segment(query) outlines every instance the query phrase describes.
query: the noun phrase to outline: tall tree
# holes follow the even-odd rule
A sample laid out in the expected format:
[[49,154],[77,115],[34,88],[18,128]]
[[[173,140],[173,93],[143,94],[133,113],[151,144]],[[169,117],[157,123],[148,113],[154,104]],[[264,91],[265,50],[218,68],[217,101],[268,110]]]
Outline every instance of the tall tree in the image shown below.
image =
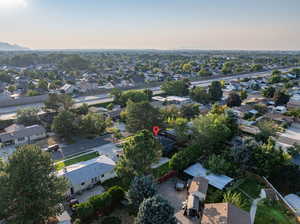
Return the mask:
[[8,162],[4,164],[0,170],[0,213],[7,218],[13,223],[20,224],[26,223],[31,224],[36,224],[45,223],[48,217],[57,215],[62,213],[61,207],[57,205],[64,202],[67,189],[67,183],[65,179],[57,177],[55,173],[55,169],[50,154],[42,151],[38,146],[32,145],[27,145],[17,149],[17,151],[9,158]]
[[149,176],[143,176],[135,177],[132,182],[126,195],[126,197],[128,200],[133,209],[137,212],[140,205],[143,201],[143,200],[154,196],[157,192],[157,186],[152,176],[148,175]]
[[226,101],[227,106],[231,107],[240,106],[242,102],[241,97],[240,99],[240,95],[235,92],[231,92],[228,97]]
[[162,152],[162,147],[160,143],[154,138],[152,133],[146,130],[142,130],[135,135],[129,138],[123,145],[123,154],[117,164],[116,171],[119,176],[125,176],[130,177],[135,176],[146,175],[151,173],[151,165],[159,160]]
[[213,101],[217,101],[221,99],[223,95],[222,87],[220,82],[218,81],[213,81],[209,87],[209,88],[208,92],[211,100]]
[[163,124],[162,115],[158,109],[153,107],[149,102],[145,101],[137,103],[136,103],[129,101],[128,102],[126,109],[127,114],[126,117],[126,127],[128,131],[133,132],[133,133],[143,129],[152,130],[153,126],[162,126]]
[[35,124],[39,123],[40,120],[38,114],[39,110],[35,108],[25,108],[17,111],[17,123],[22,124],[26,126],[34,125]]
[[49,94],[48,99],[44,102],[46,109],[49,109],[57,111],[62,110],[67,110],[71,109],[74,104],[72,97],[66,94]]
[[166,94],[171,95],[181,96],[185,96],[189,94],[189,84],[187,80],[178,80],[174,81],[170,81],[163,83],[163,85],[161,87],[162,90],[165,91]]
[[103,114],[91,113],[86,114],[88,115],[83,115],[79,123],[79,127],[82,134],[89,137],[97,136],[103,134],[107,126],[107,124],[105,116]]
[[134,224],[176,224],[177,222],[174,216],[174,207],[170,206],[168,202],[159,196],[154,196],[154,197],[144,200],[142,204],[140,206],[139,211],[137,217]]
[[284,105],[288,103],[290,98],[290,97],[286,92],[286,91],[280,89],[276,91],[274,95],[274,99],[275,103],[276,106],[280,105]]
[[190,95],[193,100],[199,103],[204,104],[208,104],[210,102],[210,98],[208,94],[206,89],[202,87],[197,87],[193,88],[190,92]]
[[77,129],[75,121],[76,121],[75,116],[76,115],[71,112],[67,111],[62,111],[56,116],[54,118],[52,125],[52,130],[60,136],[70,140],[74,134],[76,134]]

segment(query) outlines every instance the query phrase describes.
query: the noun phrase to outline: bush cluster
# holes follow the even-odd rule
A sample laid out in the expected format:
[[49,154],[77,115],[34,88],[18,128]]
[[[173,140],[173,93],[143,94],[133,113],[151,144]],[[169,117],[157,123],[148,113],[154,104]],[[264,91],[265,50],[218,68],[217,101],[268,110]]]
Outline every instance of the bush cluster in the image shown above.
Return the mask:
[[104,214],[111,212],[116,206],[124,197],[124,191],[121,187],[117,186],[113,186],[103,193],[92,197],[86,202],[81,203],[75,206],[76,210],[76,217],[80,219],[81,220],[88,220],[92,218],[96,213],[99,214],[99,213]]

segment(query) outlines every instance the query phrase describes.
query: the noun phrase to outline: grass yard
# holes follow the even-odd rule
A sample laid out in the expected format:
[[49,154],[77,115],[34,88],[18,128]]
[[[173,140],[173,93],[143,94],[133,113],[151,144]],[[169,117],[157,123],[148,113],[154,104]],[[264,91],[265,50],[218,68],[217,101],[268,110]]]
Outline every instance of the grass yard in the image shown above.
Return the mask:
[[244,181],[243,181],[241,185],[237,188],[243,191],[248,194],[248,195],[254,199],[258,198],[261,190],[261,189],[265,186],[260,183],[254,178],[249,176],[250,177],[246,177]]
[[67,166],[81,162],[85,161],[90,160],[99,156],[99,153],[97,152],[94,152],[87,154],[73,158],[67,159],[67,160],[56,163],[55,166],[56,170],[60,170]]
[[270,202],[266,200],[259,202],[257,209],[255,220],[255,224],[264,224],[268,223],[277,224],[296,224],[295,217],[291,214],[290,214],[288,210],[283,207],[279,202]]

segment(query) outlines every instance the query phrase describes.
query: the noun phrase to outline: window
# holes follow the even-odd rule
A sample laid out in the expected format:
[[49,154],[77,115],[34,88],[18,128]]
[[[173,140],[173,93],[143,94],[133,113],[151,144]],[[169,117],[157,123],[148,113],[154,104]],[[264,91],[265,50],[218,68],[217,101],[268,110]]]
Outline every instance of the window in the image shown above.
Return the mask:
[[22,138],[18,138],[18,141],[24,141],[25,139],[25,137],[20,137]]

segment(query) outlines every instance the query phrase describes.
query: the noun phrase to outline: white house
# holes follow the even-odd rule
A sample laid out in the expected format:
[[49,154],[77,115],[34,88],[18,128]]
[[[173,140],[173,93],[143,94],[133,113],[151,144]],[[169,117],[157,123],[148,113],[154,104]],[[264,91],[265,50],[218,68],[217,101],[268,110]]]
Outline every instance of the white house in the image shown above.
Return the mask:
[[4,144],[5,145],[20,145],[32,143],[33,141],[41,139],[46,137],[46,132],[45,128],[39,125],[34,125],[25,127],[24,125],[18,125],[14,124],[4,129],[5,132],[0,134],[0,142]]
[[98,157],[90,160],[77,163],[66,167],[58,172],[57,175],[66,177],[69,182],[69,194],[74,194],[82,191],[93,186],[98,183],[101,183],[107,180],[116,176],[114,169],[116,165],[114,161],[105,155],[102,155]]

